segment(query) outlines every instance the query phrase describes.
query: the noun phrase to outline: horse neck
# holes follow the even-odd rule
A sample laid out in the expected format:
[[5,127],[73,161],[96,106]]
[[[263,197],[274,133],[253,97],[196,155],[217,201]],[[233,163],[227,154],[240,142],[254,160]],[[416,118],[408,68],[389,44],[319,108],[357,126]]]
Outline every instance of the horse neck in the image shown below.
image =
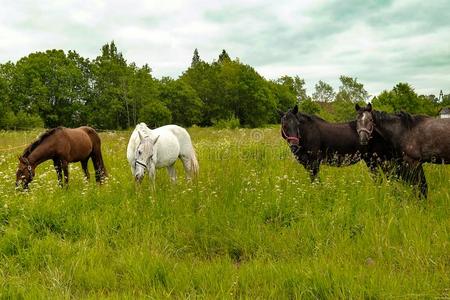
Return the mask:
[[395,117],[389,120],[385,120],[380,124],[377,123],[375,128],[378,131],[382,138],[388,141],[397,148],[401,143],[403,135],[402,133],[407,129],[404,125],[400,119],[400,118]]
[[31,165],[35,167],[45,161],[53,157],[54,155],[53,151],[49,148],[50,144],[49,140],[47,139],[46,139],[33,150],[27,157]]
[[[322,138],[331,139],[336,139],[336,137],[343,136],[347,136],[350,132],[351,128],[351,124],[350,122],[342,123],[331,123],[324,121],[320,121],[315,123],[315,126],[316,130],[320,132]],[[354,129],[356,137],[356,128],[355,131]]]

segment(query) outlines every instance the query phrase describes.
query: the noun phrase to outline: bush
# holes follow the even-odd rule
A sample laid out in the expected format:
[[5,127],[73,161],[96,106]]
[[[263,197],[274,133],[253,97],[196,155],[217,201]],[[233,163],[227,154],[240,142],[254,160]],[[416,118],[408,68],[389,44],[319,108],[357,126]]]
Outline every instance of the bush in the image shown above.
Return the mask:
[[213,125],[215,128],[222,129],[234,129],[240,127],[240,123],[239,119],[234,116],[231,117],[227,119],[222,119],[217,121],[213,121]]
[[3,117],[0,121],[0,127],[4,129],[19,129],[40,128],[44,127],[44,123],[42,119],[37,115],[33,115],[20,111],[16,114],[9,110],[3,115]]
[[153,101],[143,106],[139,112],[139,122],[143,122],[147,124],[151,128],[159,127],[165,125],[170,124],[172,120],[172,115],[169,109],[160,102],[158,101]]

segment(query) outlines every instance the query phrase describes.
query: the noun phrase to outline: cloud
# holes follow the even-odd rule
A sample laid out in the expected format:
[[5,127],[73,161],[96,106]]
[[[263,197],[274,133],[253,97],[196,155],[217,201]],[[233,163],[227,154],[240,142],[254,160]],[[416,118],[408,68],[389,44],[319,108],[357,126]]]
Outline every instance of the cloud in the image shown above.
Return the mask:
[[450,93],[450,51],[449,47],[450,33],[448,22],[450,15],[450,4],[446,1],[437,0],[432,2],[396,0],[382,1],[285,1],[208,1],[204,0],[190,1],[175,0],[169,1],[58,1],[41,1],[16,1],[3,4],[0,14],[0,62],[15,61],[32,52],[52,49],[75,50],[84,56],[92,59],[99,55],[102,45],[113,40],[129,62],[136,62],[139,66],[148,62],[157,77],[168,76],[177,77],[189,66],[194,49],[198,48],[202,59],[209,61],[215,60],[222,49],[226,49],[231,57],[239,57],[241,61],[251,65],[266,78],[274,79],[283,75],[298,75],[306,80],[309,94],[313,92],[314,85],[320,80],[330,83],[337,89],[340,75],[347,75],[358,78],[370,93],[375,94],[390,88],[399,82],[409,82],[421,93],[438,93],[440,89]]

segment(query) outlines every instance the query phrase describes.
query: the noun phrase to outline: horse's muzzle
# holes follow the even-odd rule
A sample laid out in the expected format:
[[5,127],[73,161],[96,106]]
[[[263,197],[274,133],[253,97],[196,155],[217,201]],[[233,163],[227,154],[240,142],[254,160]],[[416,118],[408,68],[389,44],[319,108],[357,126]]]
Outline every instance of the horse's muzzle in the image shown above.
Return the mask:
[[135,181],[140,184],[141,183],[144,176],[140,175],[135,175]]
[[364,146],[368,144],[368,140],[366,139],[360,139],[360,144]]

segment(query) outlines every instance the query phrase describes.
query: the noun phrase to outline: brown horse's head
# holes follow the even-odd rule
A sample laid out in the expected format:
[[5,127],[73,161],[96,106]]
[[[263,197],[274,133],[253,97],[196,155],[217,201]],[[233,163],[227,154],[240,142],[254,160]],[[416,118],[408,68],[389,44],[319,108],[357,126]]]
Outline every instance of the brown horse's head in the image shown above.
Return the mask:
[[24,189],[28,189],[28,184],[33,180],[34,174],[34,168],[26,157],[21,156],[20,158],[19,156],[19,161],[18,168],[16,174],[16,187],[18,187],[20,183]]
[[367,145],[372,136],[373,131],[375,127],[372,111],[372,106],[370,102],[366,107],[361,107],[356,103],[355,108],[358,114],[357,119],[357,123],[356,127],[360,142],[361,145]]

